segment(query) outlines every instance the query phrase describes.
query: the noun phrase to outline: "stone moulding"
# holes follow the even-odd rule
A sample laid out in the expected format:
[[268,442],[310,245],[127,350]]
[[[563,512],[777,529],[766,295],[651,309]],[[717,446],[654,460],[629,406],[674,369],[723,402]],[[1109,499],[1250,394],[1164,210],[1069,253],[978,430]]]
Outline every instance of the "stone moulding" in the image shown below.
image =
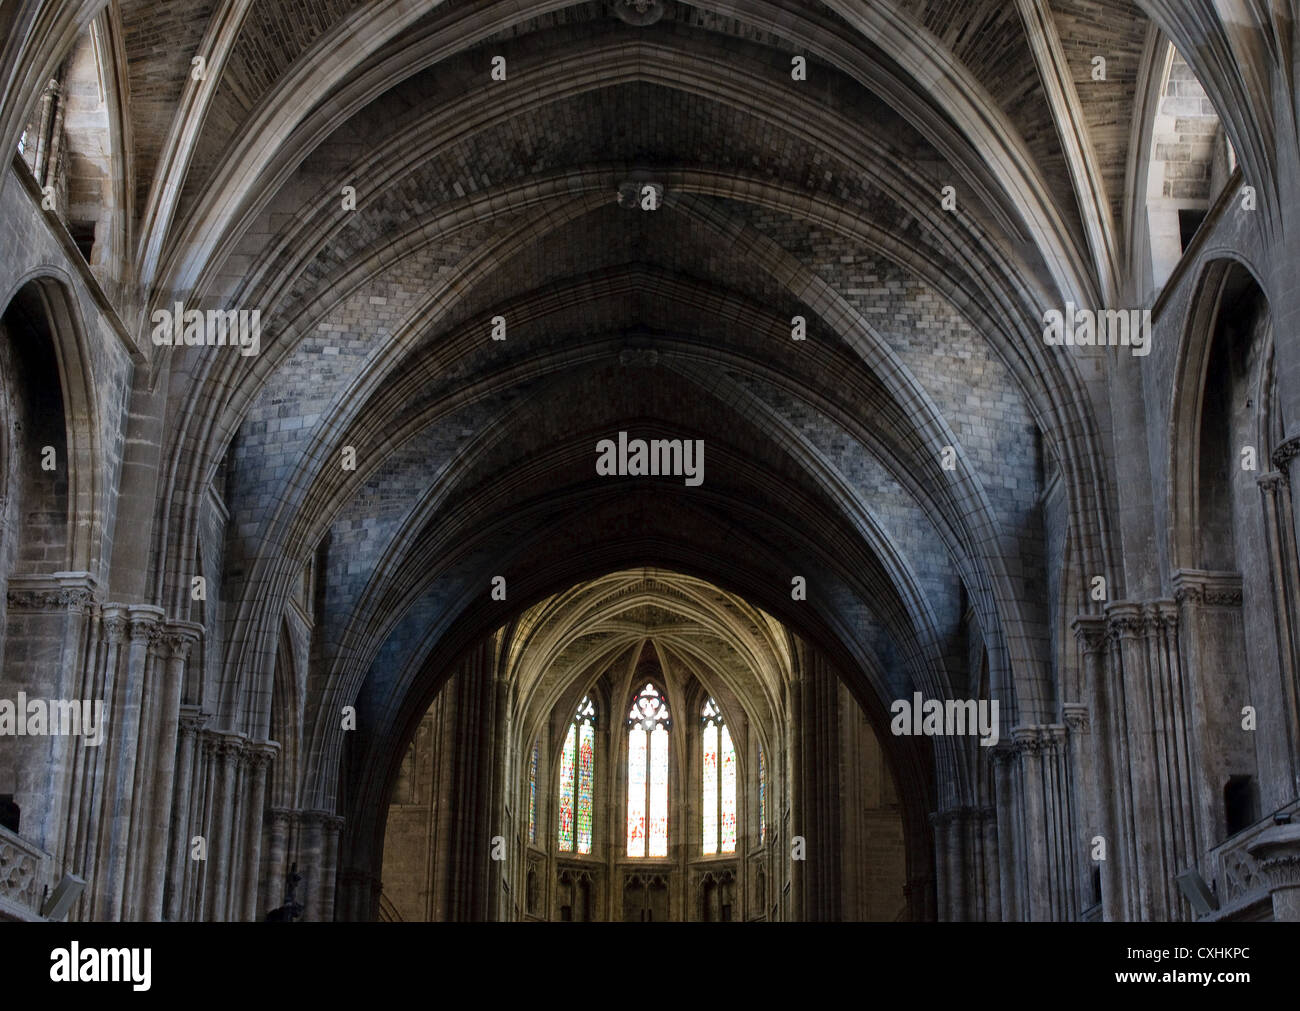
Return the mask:
[[5,828],[0,827],[0,918],[38,919],[41,904],[47,856],[41,849]]
[[665,3],[661,0],[613,0],[611,6],[615,15],[628,24],[639,27],[644,27],[657,23],[664,15],[666,11]]

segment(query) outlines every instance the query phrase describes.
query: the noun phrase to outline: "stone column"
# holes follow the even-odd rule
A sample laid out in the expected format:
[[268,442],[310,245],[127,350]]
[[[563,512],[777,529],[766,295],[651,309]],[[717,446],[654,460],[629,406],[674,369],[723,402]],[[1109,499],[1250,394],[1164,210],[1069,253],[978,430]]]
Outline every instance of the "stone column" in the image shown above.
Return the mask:
[[489,879],[490,892],[485,912],[487,919],[501,922],[512,918],[509,902],[515,883],[513,879],[518,861],[510,859],[510,855],[517,852],[509,811],[515,806],[508,803],[507,748],[511,733],[509,716],[510,682],[498,672],[491,682],[491,702],[492,720],[489,738],[491,753],[490,765],[491,781],[489,804],[491,823],[497,827],[489,835],[501,835],[506,841],[507,861],[490,860],[491,873]]
[[951,812],[935,812],[930,815],[930,821],[933,828],[936,906],[937,919],[941,922],[949,922],[952,918],[950,891],[949,837],[952,829]]
[[[81,701],[82,725],[78,727],[80,734],[71,742],[74,749],[67,791],[68,797],[63,864],[64,868],[84,876],[92,865],[89,858],[88,843],[95,831],[94,806],[99,793],[98,784],[102,773],[103,743],[107,729],[103,721],[90,724],[101,744],[91,745],[92,737],[84,720],[88,705],[93,722],[95,705],[101,706],[101,721],[109,717],[103,705],[105,676],[102,664],[104,646],[100,639],[101,616],[89,604],[83,625],[86,646],[80,650],[79,681],[75,698]],[[80,898],[70,918],[79,918],[81,902]]]
[[156,775],[164,760],[158,753],[165,688],[167,656],[169,649],[164,625],[160,621],[148,629],[144,685],[141,698],[134,791],[131,803],[131,841],[127,857],[127,868],[123,917],[132,920],[148,920],[145,902],[145,880],[151,854],[150,844],[154,813],[153,789]]
[[1108,856],[1126,886],[1123,919],[1151,920],[1154,906],[1149,877],[1145,872],[1154,853],[1155,841],[1151,835],[1156,830],[1148,784],[1153,782],[1146,744],[1151,735],[1149,705],[1141,705],[1142,683],[1136,672],[1144,660],[1141,638],[1143,620],[1140,606],[1127,602],[1115,602],[1106,607],[1109,642],[1107,692],[1111,714],[1115,721],[1113,742],[1116,798],[1119,805],[1119,820],[1115,839],[1108,840]]
[[126,892],[129,843],[132,826],[133,799],[136,795],[137,755],[149,643],[163,614],[162,609],[140,606],[128,608],[129,634],[126,662],[112,708],[117,714],[116,727],[111,729],[113,748],[108,775],[103,826],[106,834],[100,850],[106,852],[101,872],[104,884],[96,919],[119,921],[127,911],[124,906]]
[[155,750],[151,821],[148,831],[148,859],[142,870],[144,902],[140,918],[156,921],[162,919],[173,807],[181,697],[189,654],[201,631],[201,626],[190,625],[170,627],[164,637],[164,671],[159,688],[158,720],[151,745]]
[[[1272,456],[1272,462],[1277,471],[1284,475],[1290,488],[1295,488],[1300,481],[1300,433],[1284,440],[1275,450]],[[1288,496],[1291,500],[1291,514],[1288,518],[1290,525],[1290,540],[1293,545],[1300,542],[1300,501]],[[1278,339],[1274,345],[1279,353],[1285,348],[1289,348],[1292,342],[1281,340],[1281,330],[1277,330]],[[1279,382],[1279,393],[1284,386]],[[1291,424],[1296,424],[1296,419],[1292,418]],[[1291,412],[1284,412],[1285,417]],[[1295,287],[1293,282],[1290,287]]]
[[238,918],[244,921],[256,921],[261,919],[258,913],[261,864],[260,856],[262,843],[267,771],[279,749],[278,744],[264,741],[248,744],[246,751],[247,802],[244,811],[242,880],[237,893],[239,897]]
[[1042,763],[1043,744],[1037,727],[1018,727],[1012,731],[1013,746],[1019,760],[1027,840],[1031,841],[1024,862],[1026,872],[1028,905],[1024,913],[1024,919],[1032,921],[1045,921],[1051,918],[1047,853],[1047,832]]
[[[790,837],[785,840],[786,851],[782,861],[789,861],[791,886],[790,895],[790,920],[795,923],[804,920],[804,861],[791,859],[793,837],[801,835],[804,830],[803,813],[802,708],[802,680],[794,679],[786,685],[786,701],[788,716],[789,743],[787,748],[788,776],[790,795]],[[777,888],[781,887],[783,882],[777,881]]]
[[1279,470],[1258,477],[1265,517],[1264,526],[1279,657],[1279,693],[1284,711],[1286,758],[1290,765],[1290,781],[1293,791],[1300,792],[1300,766],[1296,762],[1300,752],[1300,700],[1297,686],[1300,682],[1300,615],[1296,611],[1300,595],[1300,576],[1295,533],[1292,523],[1293,510],[1289,485],[1285,474]]
[[191,796],[190,823],[192,830],[204,843],[203,860],[194,860],[192,852],[185,862],[185,876],[182,920],[207,921],[209,872],[216,773],[216,752],[220,736],[213,730],[201,730],[196,737],[195,758],[196,765]]
[[1300,922],[1300,824],[1290,823],[1269,827],[1247,846],[1248,854],[1255,860],[1259,875],[1264,879],[1270,891],[1275,921]]
[[1075,915],[1080,914],[1092,905],[1090,840],[1097,832],[1097,778],[1092,766],[1093,749],[1090,745],[1090,714],[1087,704],[1066,702],[1061,707],[1066,734],[1069,766],[1069,785],[1073,808],[1079,814],[1076,825],[1078,837],[1067,840],[1067,862],[1078,884],[1076,891],[1078,903]]
[[304,893],[302,903],[304,907],[303,921],[316,922],[322,919],[323,879],[326,872],[324,849],[324,821],[329,813],[315,810],[301,812],[299,816],[300,834],[297,860],[299,871],[303,878]]
[[217,735],[215,768],[210,778],[214,786],[213,820],[208,852],[210,878],[208,892],[208,920],[220,922],[229,919],[233,905],[231,901],[231,873],[233,849],[238,844],[239,835],[234,824],[235,792],[240,759],[245,741],[244,735],[224,733]]
[[965,864],[966,834],[965,809],[958,808],[947,812],[946,862],[947,872],[948,912],[947,919],[951,922],[965,922],[968,917],[968,883]]
[[1016,848],[1014,812],[1013,763],[1015,759],[1015,749],[1008,744],[999,744],[993,748],[992,760],[994,764],[998,851],[998,879],[999,901],[1004,922],[1012,922],[1021,919],[1018,898],[1017,876],[1018,869],[1014,859]]
[[287,859],[290,824],[294,812],[284,808],[273,808],[268,812],[266,832],[266,857],[263,862],[262,882],[259,890],[262,902],[255,919],[260,920],[270,911],[279,907],[284,903],[288,866]]
[[993,808],[985,808],[980,811],[980,830],[982,834],[982,843],[985,919],[990,922],[1002,921],[999,850],[997,828],[997,811]]
[[[1119,704],[1108,692],[1107,669],[1107,643],[1104,619],[1086,615],[1076,618],[1073,628],[1082,653],[1085,690],[1089,704],[1075,713],[1074,719],[1080,723],[1079,740],[1087,736],[1091,738],[1091,768],[1086,764],[1080,765],[1075,774],[1076,780],[1082,777],[1084,785],[1082,793],[1085,810],[1083,825],[1086,867],[1092,867],[1093,838],[1099,834],[1105,843],[1107,859],[1098,861],[1101,880],[1102,918],[1108,921],[1123,919],[1124,901],[1120,876],[1115,870],[1111,852],[1117,851],[1119,817],[1117,813],[1115,787],[1119,780],[1111,743],[1117,740],[1115,715],[1110,708]],[[1071,716],[1066,713],[1066,723],[1070,725]],[[1111,789],[1103,789],[1102,784],[1111,784]]]
[[328,923],[337,919],[336,906],[336,884],[338,876],[339,842],[344,819],[336,815],[325,815],[322,821],[322,872],[320,876],[320,918]]
[[197,738],[208,718],[194,706],[181,706],[178,721],[177,759],[174,786],[174,795],[171,805],[171,843],[166,876],[166,892],[163,919],[173,922],[183,919],[185,872],[190,859],[191,797],[195,774]]
[[76,919],[93,919],[100,905],[104,882],[101,845],[109,840],[103,825],[109,820],[107,796],[111,796],[111,775],[114,764],[117,714],[113,706],[118,684],[117,672],[120,662],[120,649],[128,628],[125,608],[111,604],[103,609],[100,628],[101,646],[98,663],[101,677],[95,698],[103,701],[103,741],[97,749],[95,776],[86,800],[84,820],[85,832],[85,868],[88,874],[87,890],[74,908]]

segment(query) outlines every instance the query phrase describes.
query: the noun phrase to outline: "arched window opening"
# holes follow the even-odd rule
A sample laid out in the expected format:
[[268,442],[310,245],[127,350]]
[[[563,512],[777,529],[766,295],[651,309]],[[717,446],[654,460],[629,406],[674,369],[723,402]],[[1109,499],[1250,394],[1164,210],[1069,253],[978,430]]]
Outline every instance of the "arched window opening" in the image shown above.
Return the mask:
[[706,855],[735,853],[736,847],[736,756],[729,729],[726,725],[716,701],[710,698],[702,708],[702,852]]
[[568,728],[561,757],[559,821],[559,847],[561,852],[573,852],[576,844],[578,854],[591,854],[592,846],[595,747],[594,740],[596,709],[589,697],[584,697]]
[[759,845],[763,847],[766,843],[766,826],[767,822],[766,799],[766,769],[764,751],[760,742],[757,751],[758,785],[758,825]]
[[628,760],[627,853],[629,857],[666,857],[668,853],[668,735],[671,725],[669,710],[663,695],[653,684],[647,683],[634,701],[628,716]]
[[535,742],[531,753],[528,778],[528,840],[530,844],[536,843],[537,813],[537,781],[540,749],[539,742]]

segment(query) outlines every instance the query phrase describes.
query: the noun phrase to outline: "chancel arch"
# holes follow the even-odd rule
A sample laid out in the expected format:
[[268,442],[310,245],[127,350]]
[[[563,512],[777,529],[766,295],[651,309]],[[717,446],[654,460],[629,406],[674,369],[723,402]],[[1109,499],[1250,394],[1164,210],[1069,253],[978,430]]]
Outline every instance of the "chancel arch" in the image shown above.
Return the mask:
[[[0,845],[24,871],[0,884],[0,918],[42,919],[42,889],[83,877],[72,920],[337,921],[1162,920],[1295,918],[1300,882],[1263,871],[1300,865],[1300,565],[1300,343],[1300,150],[1295,81],[1296,22],[1274,5],[1155,0],[981,2],[734,0],[307,3],[16,0],[0,6],[0,235]],[[105,702],[114,715],[105,744],[10,734],[19,691]],[[1149,340],[1137,346],[1052,344],[1045,321],[1068,306],[1092,319],[1138,318]],[[1200,910],[1177,883],[1199,874],[1219,906]],[[226,341],[225,320],[245,319],[249,341]]]

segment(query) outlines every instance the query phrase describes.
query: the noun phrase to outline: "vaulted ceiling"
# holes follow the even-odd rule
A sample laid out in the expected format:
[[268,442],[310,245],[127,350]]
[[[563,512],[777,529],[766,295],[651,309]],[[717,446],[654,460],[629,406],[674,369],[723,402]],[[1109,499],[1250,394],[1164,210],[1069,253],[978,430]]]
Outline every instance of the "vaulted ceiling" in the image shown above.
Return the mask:
[[[245,708],[275,653],[284,603],[319,545],[328,544],[319,667],[307,689],[316,712],[362,696],[375,720],[396,735],[464,647],[576,583],[648,564],[706,580],[757,605],[827,651],[870,708],[913,688],[946,694],[968,686],[968,615],[983,637],[1008,722],[1052,708],[1049,558],[1116,578],[1102,365],[1043,347],[1041,314],[1066,299],[1097,305],[1122,297],[1140,77],[1155,28],[1130,0],[831,0],[640,4],[381,0],[116,0],[103,33],[121,76],[124,194],[131,272],[123,302],[161,407],[164,471],[157,493],[154,598],[182,613],[210,485],[227,508],[219,707],[227,724],[265,731],[266,707]],[[256,357],[149,347],[148,311],[177,301],[261,310],[262,350]],[[705,484],[597,477],[594,446],[618,432],[705,441]],[[1070,517],[1057,544],[1046,543],[1043,494],[1058,481]],[[619,198],[628,182],[662,186],[662,206],[646,211]],[[510,584],[504,604],[487,592],[498,574]],[[664,8],[654,24],[632,24],[645,6]],[[792,578],[808,579],[808,601],[791,599]],[[330,720],[308,731],[327,753]],[[790,339],[795,316],[807,320],[807,340]],[[1187,27],[1159,3],[1165,30]],[[506,340],[491,340],[493,317],[505,318]],[[83,3],[72,16],[84,22],[103,5]]]

